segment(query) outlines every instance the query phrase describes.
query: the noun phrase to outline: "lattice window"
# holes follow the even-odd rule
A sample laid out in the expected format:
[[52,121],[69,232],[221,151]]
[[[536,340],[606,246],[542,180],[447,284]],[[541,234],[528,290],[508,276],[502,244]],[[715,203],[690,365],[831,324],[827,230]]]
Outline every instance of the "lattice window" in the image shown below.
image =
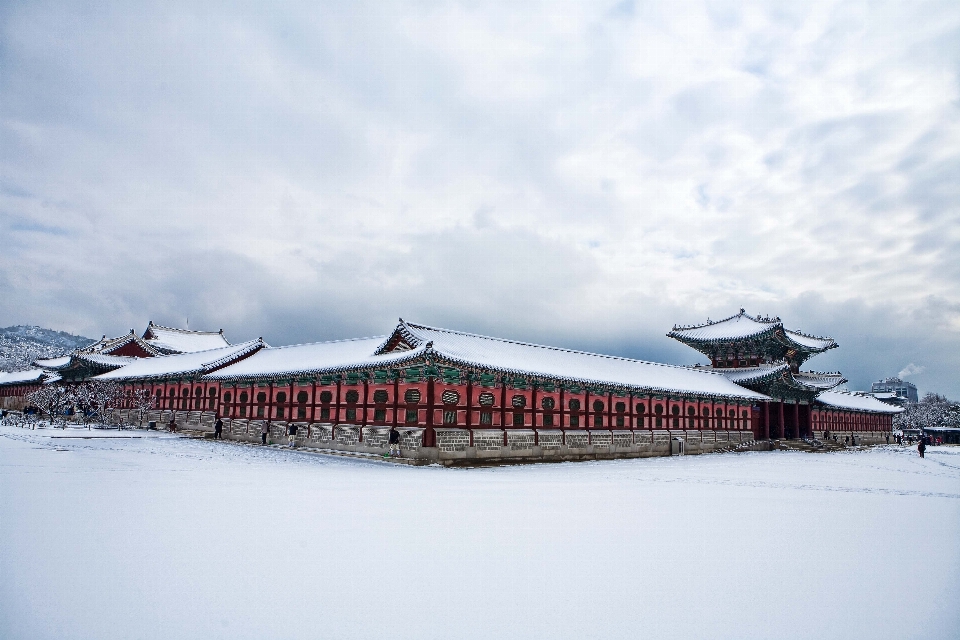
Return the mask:
[[511,403],[513,407],[520,408],[525,407],[526,403],[526,397],[523,395],[517,394],[519,395],[514,395],[511,399]]
[[359,392],[356,390],[348,390],[345,396],[347,403],[357,403],[359,400]]
[[484,392],[479,395],[478,400],[479,405],[484,406],[492,406],[495,401],[494,395],[492,393]]
[[386,409],[375,409],[374,414],[374,422],[386,422]]
[[443,413],[443,423],[449,425],[455,425],[457,421],[457,412],[454,410],[444,410]]
[[481,411],[480,416],[480,424],[485,425],[491,425],[492,421],[493,413],[490,411]]
[[457,405],[460,399],[460,395],[457,391],[450,389],[446,389],[441,395],[441,400],[443,404],[448,405]]
[[388,394],[386,390],[381,389],[375,391],[373,397],[374,403],[383,404],[388,402]]
[[604,403],[600,400],[595,400],[593,404],[593,407],[594,411],[599,412],[604,410]]
[[579,399],[569,399],[568,406],[571,411],[578,411],[581,406]]
[[409,424],[414,424],[418,422],[418,411],[414,409],[406,409],[405,422]]
[[319,398],[321,403],[327,404],[331,402],[333,398],[331,391],[321,391]]
[[404,397],[406,404],[419,404],[421,397],[421,392],[417,389],[408,389],[405,393]]
[[541,402],[542,408],[546,410],[553,410],[555,407],[555,399],[551,397],[544,397]]

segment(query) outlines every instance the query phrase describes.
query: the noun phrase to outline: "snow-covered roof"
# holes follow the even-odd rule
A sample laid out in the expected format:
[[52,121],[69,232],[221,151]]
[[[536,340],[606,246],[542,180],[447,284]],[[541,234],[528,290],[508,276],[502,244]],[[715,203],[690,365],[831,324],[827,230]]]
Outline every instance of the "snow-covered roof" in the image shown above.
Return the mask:
[[733,339],[743,339],[759,335],[783,326],[779,318],[756,318],[746,315],[742,309],[739,314],[714,322],[709,321],[705,324],[691,327],[675,327],[667,336],[691,341],[702,342],[725,341]]
[[247,358],[205,376],[208,379],[247,379],[281,377],[288,377],[401,365],[424,355],[425,348],[375,355],[376,348],[384,341],[384,336],[266,348]]
[[143,336],[144,341],[152,346],[165,352],[187,353],[203,351],[230,346],[229,342],[224,337],[222,331],[214,332],[193,331],[156,325],[151,320]]
[[832,373],[814,372],[810,372],[800,372],[792,374],[795,381],[805,386],[817,389],[824,390],[831,389],[847,381],[840,373]]
[[817,337],[804,334],[798,331],[793,331],[784,329],[784,332],[789,339],[796,343],[814,350],[820,351],[832,348],[837,346],[836,342],[831,338]]
[[77,354],[76,358],[90,362],[98,365],[118,367],[124,366],[140,359],[139,358],[128,356],[117,356],[105,354]]
[[738,314],[715,322],[709,321],[705,324],[686,327],[675,326],[667,335],[686,343],[720,343],[747,339],[769,333],[789,345],[811,351],[819,352],[838,346],[833,339],[807,335],[799,331],[785,329],[780,318],[758,317],[748,316],[742,308]]
[[180,376],[189,376],[211,371],[258,350],[265,346],[261,338],[236,345],[203,351],[139,359],[115,370],[96,376],[97,379],[121,380],[153,379]]
[[879,413],[900,413],[904,409],[884,403],[869,395],[855,392],[830,390],[824,391],[817,396],[816,401],[831,408]]
[[45,371],[44,369],[31,369],[29,370],[10,372],[0,372],[0,385],[8,385],[21,384],[41,381]]
[[539,377],[589,385],[593,384],[641,390],[656,393],[681,393],[695,395],[724,396],[763,401],[766,396],[736,385],[721,374],[677,366],[508,340],[409,323],[401,321],[397,330],[411,347],[429,346],[439,362],[454,366],[466,366],[489,369],[514,375]]
[[739,384],[758,382],[772,378],[782,376],[784,372],[789,371],[789,364],[785,362],[776,362],[778,363],[763,364],[751,367],[727,368],[715,369],[709,366],[700,366],[699,368],[706,370],[713,371],[724,376],[728,379]]
[[72,356],[68,355],[54,358],[47,358],[34,360],[32,364],[38,367],[49,370],[54,370],[63,368],[69,366],[72,360]]
[[108,338],[104,335],[100,340],[94,343],[76,351],[77,354],[95,354],[99,353],[108,354],[121,348],[132,342],[136,343],[143,351],[152,356],[161,354],[157,349],[136,335],[131,328],[130,333],[118,337]]

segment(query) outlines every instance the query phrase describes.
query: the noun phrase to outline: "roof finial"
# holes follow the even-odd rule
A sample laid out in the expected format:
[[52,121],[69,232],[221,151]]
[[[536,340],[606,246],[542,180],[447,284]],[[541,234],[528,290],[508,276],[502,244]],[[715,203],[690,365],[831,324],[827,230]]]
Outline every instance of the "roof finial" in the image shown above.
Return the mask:
[[745,310],[744,308],[740,308],[740,315],[744,315],[745,314]]

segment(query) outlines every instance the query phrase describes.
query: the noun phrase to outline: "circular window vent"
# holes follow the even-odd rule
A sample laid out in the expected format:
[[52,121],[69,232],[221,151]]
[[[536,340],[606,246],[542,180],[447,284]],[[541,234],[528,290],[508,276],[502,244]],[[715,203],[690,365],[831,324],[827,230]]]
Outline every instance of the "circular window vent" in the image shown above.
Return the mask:
[[442,392],[441,399],[443,404],[450,405],[454,405],[459,402],[460,396],[457,391],[448,389]]
[[547,410],[551,410],[555,408],[555,402],[554,398],[550,397],[546,397],[542,399],[541,405],[542,403],[542,408]]
[[526,404],[526,400],[525,396],[521,395],[514,395],[511,400],[512,407],[523,408]]
[[421,392],[417,389],[408,389],[405,393],[404,398],[406,403],[411,404],[415,404],[419,403],[421,398]]
[[375,403],[388,403],[388,394],[386,390],[376,390],[373,397]]
[[492,406],[494,403],[494,397],[492,393],[481,393],[478,398],[478,403],[482,406]]
[[357,403],[359,400],[359,392],[355,390],[351,390],[346,393],[346,403]]

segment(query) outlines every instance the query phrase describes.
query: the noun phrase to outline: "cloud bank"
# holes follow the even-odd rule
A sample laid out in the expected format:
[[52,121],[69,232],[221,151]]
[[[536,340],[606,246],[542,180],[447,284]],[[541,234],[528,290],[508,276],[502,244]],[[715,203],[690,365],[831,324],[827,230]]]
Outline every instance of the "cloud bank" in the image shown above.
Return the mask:
[[275,344],[384,333],[398,317],[508,337],[677,362],[696,362],[698,355],[662,336],[671,326],[748,311],[781,315],[789,326],[837,338],[842,347],[809,363],[815,369],[842,369],[856,389],[914,362],[925,368],[911,377],[923,389],[960,396],[960,58],[960,6],[954,2],[668,3],[302,3],[172,3],[7,3],[0,7],[0,300],[0,324],[32,323],[93,335],[139,329],[148,321],[225,330],[234,341],[260,335]]

